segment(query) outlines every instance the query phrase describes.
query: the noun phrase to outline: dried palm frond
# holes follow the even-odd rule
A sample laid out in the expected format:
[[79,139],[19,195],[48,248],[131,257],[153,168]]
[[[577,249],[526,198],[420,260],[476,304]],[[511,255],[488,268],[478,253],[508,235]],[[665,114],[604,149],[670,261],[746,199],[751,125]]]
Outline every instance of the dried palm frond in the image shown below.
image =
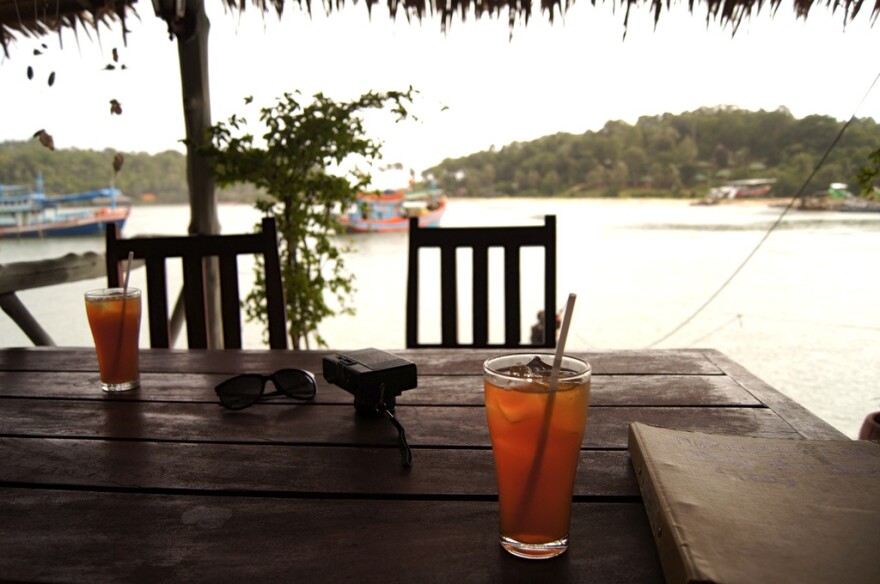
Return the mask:
[[41,129],[34,134],[34,137],[39,139],[40,143],[45,147],[52,151],[55,151],[54,138],[43,129]]
[[[99,24],[118,19],[122,21],[123,40],[127,32],[124,21],[136,0],[58,0],[55,11],[37,11],[20,9],[19,4],[27,0],[0,0],[0,41],[8,57],[8,43],[15,33],[27,36],[40,36],[66,28],[84,27],[97,30]],[[512,30],[518,19],[526,26],[535,11],[539,11],[552,23],[558,17],[564,15],[576,0],[386,0],[387,8],[393,19],[402,13],[408,21],[421,20],[430,15],[439,17],[442,31],[446,29],[457,19],[506,16]],[[741,21],[766,9],[774,13],[781,7],[782,0],[678,0],[692,13],[705,6],[707,22],[716,21],[723,26],[730,25],[734,35]],[[792,7],[797,17],[806,18],[815,7],[823,7],[835,13],[842,12],[844,25],[851,21],[864,9],[870,7],[872,24],[876,22],[880,11],[880,0],[792,0]],[[311,14],[313,7],[312,0],[221,0],[232,12],[244,12],[249,3],[265,14],[272,11],[280,18],[286,5],[293,4],[306,13]],[[674,0],[604,0],[624,8],[624,28],[628,22],[630,10],[645,9],[653,12],[655,23],[659,20],[664,9],[669,10]],[[325,13],[329,14],[350,4],[357,4],[357,0],[322,0],[321,5]],[[182,16],[173,11],[158,15],[169,23],[169,30],[174,30]],[[369,13],[383,0],[365,0]],[[580,0],[594,5],[602,0]]]

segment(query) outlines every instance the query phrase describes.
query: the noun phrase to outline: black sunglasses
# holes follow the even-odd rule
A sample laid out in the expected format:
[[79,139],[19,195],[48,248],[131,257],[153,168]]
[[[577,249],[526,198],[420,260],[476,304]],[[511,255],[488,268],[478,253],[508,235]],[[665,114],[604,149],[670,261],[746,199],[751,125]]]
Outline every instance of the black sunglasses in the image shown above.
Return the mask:
[[[257,374],[244,374],[236,376],[224,381],[214,388],[222,405],[228,409],[239,410],[249,407],[262,399],[285,396],[301,401],[310,400],[315,397],[317,387],[315,377],[309,372],[297,369],[282,369],[268,376]],[[277,390],[264,396],[265,383],[271,380]]]

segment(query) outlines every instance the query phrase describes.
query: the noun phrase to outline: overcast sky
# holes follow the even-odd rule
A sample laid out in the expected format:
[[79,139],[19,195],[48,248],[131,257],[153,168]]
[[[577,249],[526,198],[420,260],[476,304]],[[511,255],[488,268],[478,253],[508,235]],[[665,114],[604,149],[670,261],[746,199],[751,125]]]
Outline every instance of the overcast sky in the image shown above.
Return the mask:
[[[880,70],[880,23],[872,31],[867,11],[843,30],[843,15],[817,6],[806,22],[795,18],[788,3],[772,18],[770,11],[744,23],[735,36],[715,22],[707,25],[702,4],[692,16],[682,5],[663,15],[655,31],[651,13],[644,7],[631,14],[627,36],[623,37],[623,12],[608,4],[594,8],[583,0],[552,27],[538,14],[527,26],[517,25],[510,40],[506,19],[457,22],[444,35],[436,18],[409,24],[404,17],[393,23],[379,5],[370,20],[363,2],[326,17],[318,4],[311,19],[289,4],[280,22],[272,12],[264,18],[251,6],[244,17],[224,12],[221,1],[209,1],[211,101],[214,122],[245,111],[242,99],[252,95],[257,105],[269,105],[285,91],[301,90],[306,97],[320,91],[336,99],[351,99],[368,90],[402,90],[411,85],[420,92],[414,108],[421,121],[389,124],[386,117],[371,119],[370,132],[385,143],[385,163],[399,162],[418,172],[444,159],[558,132],[580,133],[601,128],[609,119],[635,123],[640,116],[689,111],[702,106],[733,105],[752,110],[788,107],[796,117],[819,113],[845,120],[854,114],[880,120],[880,86],[862,101]],[[181,148],[184,131],[176,46],[148,3],[138,3],[142,20],[132,19],[126,47],[117,26],[95,35],[64,33],[62,50],[57,36],[17,42],[8,60],[0,55],[0,140],[27,140],[42,127],[54,136],[56,147],[154,152]],[[105,71],[115,47],[126,70]],[[121,102],[122,116],[110,115],[110,99]],[[31,53],[41,42],[49,46],[40,57]],[[46,80],[54,70],[56,83],[50,88]],[[34,80],[27,80],[28,65],[34,69]]]

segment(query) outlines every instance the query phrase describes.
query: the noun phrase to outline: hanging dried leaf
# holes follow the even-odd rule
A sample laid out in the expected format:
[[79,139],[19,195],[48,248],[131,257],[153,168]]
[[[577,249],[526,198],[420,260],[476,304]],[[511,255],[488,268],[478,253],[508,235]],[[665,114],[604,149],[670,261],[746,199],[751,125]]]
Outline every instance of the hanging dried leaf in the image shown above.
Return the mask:
[[49,135],[43,128],[34,134],[34,137],[38,138],[42,145],[50,150],[54,151],[55,149],[53,136]]
[[115,114],[116,115],[120,115],[122,114],[122,110],[121,105],[116,99],[112,99],[110,100],[111,108],[111,115]]
[[51,72],[48,78],[48,84],[50,87],[54,85],[55,79],[55,72]]
[[124,156],[120,153],[115,153],[113,160],[113,165],[114,173],[117,174],[121,169],[124,163]]
[[32,66],[28,66],[27,69],[27,76],[29,80],[32,80],[34,76],[34,72]]
[[114,62],[118,62],[119,61],[118,52],[117,48],[114,47],[112,50],[112,58]]

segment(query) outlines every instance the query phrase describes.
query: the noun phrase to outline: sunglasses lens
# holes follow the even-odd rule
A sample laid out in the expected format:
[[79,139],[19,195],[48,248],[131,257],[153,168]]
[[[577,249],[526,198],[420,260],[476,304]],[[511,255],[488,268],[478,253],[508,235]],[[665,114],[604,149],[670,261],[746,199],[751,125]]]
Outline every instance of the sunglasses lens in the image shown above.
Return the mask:
[[273,378],[279,390],[291,397],[298,399],[312,399],[315,395],[316,391],[316,387],[312,378],[303,371],[292,369],[284,369],[278,371],[274,374]]
[[216,390],[222,404],[229,409],[242,409],[254,404],[259,400],[261,394],[263,383],[262,377],[257,375],[241,375],[230,379],[218,385]]

